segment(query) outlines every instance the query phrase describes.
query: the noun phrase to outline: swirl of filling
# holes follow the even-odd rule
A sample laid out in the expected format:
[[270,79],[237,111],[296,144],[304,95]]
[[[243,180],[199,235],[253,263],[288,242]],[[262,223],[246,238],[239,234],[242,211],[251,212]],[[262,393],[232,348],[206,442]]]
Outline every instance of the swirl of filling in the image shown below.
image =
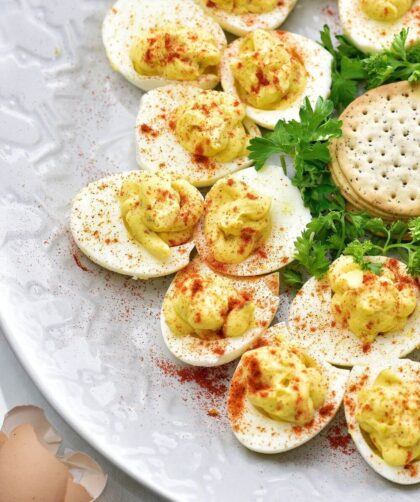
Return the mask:
[[393,22],[401,18],[405,13],[409,11],[412,5],[412,0],[360,0],[360,6],[363,12],[369,17],[378,21]]
[[402,380],[390,370],[383,370],[374,381],[373,385],[360,391],[358,395],[358,404],[356,412],[356,419],[363,431],[368,434],[371,441],[386,463],[393,466],[404,466],[420,458],[420,382],[413,380]]
[[203,211],[203,203],[201,195],[198,190],[185,180],[172,178],[162,174],[143,171],[139,176],[129,178],[123,183],[119,195],[121,213],[127,229],[131,236],[142,245],[153,255],[162,261],[170,256],[170,246],[177,246],[190,240],[194,229]]
[[166,321],[172,332],[179,336],[196,336],[203,339],[211,339],[223,337],[235,337],[243,335],[253,324],[255,307],[253,302],[248,299],[234,288],[228,280],[220,276],[201,274],[196,273],[186,278],[178,287],[170,302],[164,302],[164,313]]
[[228,162],[245,155],[248,141],[248,137],[243,124],[245,117],[245,110],[242,104],[232,96],[226,93],[217,91],[202,91],[198,96],[177,108],[173,116],[174,132],[182,146],[189,152],[198,156],[210,157],[219,162]]
[[275,109],[287,107],[302,93],[306,86],[307,76],[303,61],[296,51],[289,49],[285,44],[280,32],[275,32],[261,29],[257,29],[243,38],[239,48],[238,56],[231,66],[235,80],[238,93],[243,101],[254,107],[262,109]]
[[207,6],[212,7],[216,7],[222,10],[236,14],[259,14],[263,13],[270,12],[279,4],[279,0],[213,0],[207,2]]
[[246,372],[247,397],[252,404],[273,419],[298,425],[305,425],[313,419],[315,411],[324,404],[327,389],[326,380],[321,369],[317,365],[304,351],[295,347],[274,347],[266,346],[247,352],[243,357],[243,366]]
[[197,31],[174,24],[169,24],[151,29],[137,38],[130,51],[130,55],[134,68],[138,74],[148,76],[161,76],[173,80],[185,80],[189,81],[196,80],[205,73],[216,73],[216,66],[220,63],[221,55],[214,38],[204,31]]
[[220,180],[213,186],[206,199],[206,213],[204,227],[206,240],[210,247],[214,258],[221,263],[240,263],[250,256],[264,241],[271,229],[271,198],[260,194],[251,189],[246,183],[230,178]]
[[398,267],[398,261],[391,259],[386,262],[379,275],[361,268],[350,256],[342,256],[332,264],[328,273],[329,283],[334,293],[331,304],[332,314],[339,323],[367,343],[372,342],[378,334],[403,329],[409,316],[415,310],[417,301],[415,280],[401,273]]

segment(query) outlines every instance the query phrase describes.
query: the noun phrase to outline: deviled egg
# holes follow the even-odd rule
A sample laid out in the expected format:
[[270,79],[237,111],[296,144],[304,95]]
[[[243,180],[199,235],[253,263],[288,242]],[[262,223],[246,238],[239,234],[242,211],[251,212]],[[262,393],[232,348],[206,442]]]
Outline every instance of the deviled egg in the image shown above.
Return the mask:
[[136,279],[145,279],[167,275],[177,271],[189,264],[189,256],[195,244],[191,240],[193,231],[203,211],[203,198],[199,191],[184,179],[161,173],[132,171],[113,175],[91,183],[80,191],[73,200],[70,223],[71,232],[77,245],[86,256],[99,265],[112,271],[131,276]]
[[349,256],[342,256],[331,265],[328,274],[320,280],[311,277],[297,294],[291,305],[289,317],[289,327],[292,341],[304,347],[310,347],[312,351],[331,363],[346,366],[369,363],[373,361],[402,357],[414,350],[420,343],[420,329],[419,322],[420,314],[419,289],[416,279],[408,275],[406,265],[393,258],[379,257],[368,257],[369,261],[382,265],[381,271],[377,274],[369,270],[364,270]]
[[219,82],[219,65],[222,52],[227,44],[225,35],[219,25],[208,16],[191,0],[118,0],[109,11],[103,23],[102,34],[103,41],[111,66],[133,84],[144,90],[148,90],[173,83],[181,83],[195,85],[204,89],[214,88]]
[[351,372],[344,400],[345,413],[349,431],[357,448],[364,459],[378,474],[393,482],[408,485],[420,482],[420,363],[405,359],[390,361],[375,361],[366,366],[356,366]]
[[252,167],[220,180],[214,185],[205,198],[205,212],[196,229],[194,237],[199,255],[210,267],[219,272],[239,276],[252,276],[264,274],[277,270],[292,261],[295,253],[295,240],[303,231],[311,218],[309,210],[305,208],[300,193],[280,168],[274,165],[268,165],[257,171]]
[[282,24],[293,9],[296,4],[297,0],[211,0],[196,0],[205,10],[211,16],[227,31],[239,36],[243,36],[250,32],[259,28],[274,29]]
[[339,14],[344,34],[362,51],[366,53],[377,53],[389,48],[393,41],[403,28],[409,28],[407,43],[410,45],[420,39],[420,24],[419,20],[420,6],[420,0],[338,0]]
[[308,441],[321,431],[334,417],[342,401],[349,371],[336,368],[301,348],[289,344],[289,337],[285,325],[281,323],[270,328],[257,342],[256,347],[243,354],[232,378],[228,399],[228,412],[233,432],[237,438],[245,447],[260,453],[273,454],[283,452],[297,447]]
[[259,125],[273,130],[278,120],[299,120],[299,110],[307,97],[313,106],[319,97],[327,98],[330,92],[332,56],[317,43],[303,36],[288,32],[257,29],[243,38],[233,41],[224,52],[221,67],[221,82],[223,89],[241,100],[246,107],[246,115]]
[[229,362],[240,356],[268,328],[276,313],[279,301],[279,273],[274,273],[263,277],[239,278],[220,275],[212,270],[197,256],[188,266],[177,274],[164,298],[161,316],[161,328],[164,340],[171,353],[180,360],[191,365],[208,367],[221,365]]
[[136,136],[137,147],[136,154],[139,166],[143,169],[175,173],[187,179],[197,187],[209,186],[222,177],[252,164],[248,157],[247,147],[250,138],[261,135],[259,129],[251,120],[245,118],[245,110],[239,100],[224,92],[203,90],[189,86],[168,86],[151,91],[142,97],[137,119]]

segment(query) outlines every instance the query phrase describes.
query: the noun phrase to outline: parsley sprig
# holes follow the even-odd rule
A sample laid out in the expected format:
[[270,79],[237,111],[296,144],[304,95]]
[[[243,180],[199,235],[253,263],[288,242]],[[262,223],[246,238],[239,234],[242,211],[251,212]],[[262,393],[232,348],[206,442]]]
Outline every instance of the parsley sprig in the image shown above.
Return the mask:
[[343,35],[336,36],[338,43],[337,47],[334,46],[329,26],[325,25],[320,35],[322,45],[330,52],[333,58],[331,98],[337,110],[340,111],[356,98],[360,87],[367,89],[371,89],[384,84],[403,80],[414,81],[420,81],[420,41],[409,47],[406,46],[408,31],[405,27],[394,39],[391,47],[378,54],[367,56],[358,49]]
[[343,209],[344,205],[344,200],[339,191],[332,181],[327,165],[331,161],[328,146],[329,140],[341,136],[341,121],[331,117],[334,106],[330,100],[319,98],[313,109],[308,97],[300,109],[300,121],[293,120],[288,122],[280,120],[273,131],[260,138],[255,138],[251,140],[249,148],[250,153],[249,157],[255,162],[256,170],[260,169],[272,154],[287,154],[293,158],[296,172],[291,182],[300,189],[305,206],[309,208],[312,214],[317,215],[327,211]]
[[[408,221],[396,221],[389,225],[379,218],[372,218],[369,214],[362,212],[350,212],[345,209],[345,202],[338,189],[332,181],[328,167],[330,156],[328,146],[329,140],[341,136],[341,121],[332,118],[333,102],[319,98],[314,109],[307,98],[300,111],[300,122],[293,120],[289,122],[279,121],[273,131],[267,133],[264,137],[252,139],[249,147],[251,159],[255,161],[256,170],[260,169],[272,154],[289,155],[293,158],[296,172],[291,181],[300,190],[306,207],[310,209],[313,218],[295,244],[296,251],[293,262],[283,270],[283,277],[288,284],[299,287],[307,274],[320,278],[328,271],[330,263],[342,254],[350,255],[364,268],[379,274],[381,267],[364,259],[369,255],[378,255],[399,254],[407,264],[409,272],[413,275],[420,275],[420,217]],[[280,164],[285,168],[285,161]]]
[[379,233],[382,237],[377,237],[373,240],[367,240],[361,241],[357,239],[348,244],[342,253],[353,256],[354,260],[361,265],[362,269],[369,269],[378,274],[381,269],[380,265],[367,262],[364,258],[369,255],[381,255],[398,254],[407,263],[408,271],[413,276],[420,275],[420,216],[407,221],[398,220],[389,225],[385,224],[381,218],[374,218],[367,222],[366,229],[371,232]]
[[369,270],[377,274],[381,271],[382,265],[368,262],[364,257],[379,255],[384,256],[397,255],[407,263],[408,271],[411,275],[416,276],[420,275],[420,217],[405,221],[398,220],[388,225],[381,218],[372,218],[366,213],[354,213],[343,211],[332,211],[331,213],[314,218],[308,225],[304,232],[295,243],[296,250],[295,261],[284,270],[283,277],[288,284],[298,287],[303,284],[305,276],[310,275],[320,278],[328,271],[330,263],[342,254],[349,255],[365,270]]

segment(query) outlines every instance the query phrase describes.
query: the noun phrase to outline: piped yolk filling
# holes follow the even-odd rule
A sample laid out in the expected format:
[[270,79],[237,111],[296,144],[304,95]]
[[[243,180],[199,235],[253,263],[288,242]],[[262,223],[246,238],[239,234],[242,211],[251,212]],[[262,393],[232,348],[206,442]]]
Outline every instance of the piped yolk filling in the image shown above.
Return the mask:
[[401,380],[396,374],[389,370],[383,370],[378,376],[372,386],[361,390],[358,395],[358,404],[356,412],[356,418],[361,428],[367,435],[377,452],[381,455],[385,462],[392,466],[404,466],[420,458],[420,380]]
[[288,48],[283,39],[282,32],[271,31],[258,29],[244,37],[240,45],[238,56],[231,66],[239,96],[246,103],[256,108],[270,110],[287,108],[303,93],[307,82],[307,74],[302,60],[297,51]]
[[243,365],[245,372],[247,395],[249,400],[255,407],[275,420],[302,426],[312,421],[316,410],[324,404],[326,396],[327,388],[325,377],[314,361],[302,350],[295,347],[282,347],[266,346],[248,352],[243,357]]
[[179,336],[195,336],[206,340],[217,339],[225,337],[237,337],[242,335],[253,325],[255,307],[253,302],[234,288],[227,279],[218,276],[198,274],[193,274],[177,286],[176,293],[169,302],[164,303],[164,311],[165,319],[172,332]]
[[173,115],[174,132],[181,145],[190,153],[199,157],[208,157],[220,162],[229,162],[239,157],[246,155],[247,150],[248,136],[243,123],[245,116],[245,110],[242,104],[231,95],[216,91],[203,91],[196,97],[188,101],[177,109]]
[[369,17],[377,21],[388,22],[394,22],[401,18],[405,14],[409,11],[412,5],[412,0],[360,0],[360,6],[363,12]]
[[137,38],[130,51],[130,55],[134,68],[138,74],[148,76],[161,76],[171,80],[190,81],[196,80],[204,74],[216,73],[216,67],[220,64],[221,54],[214,38],[203,30],[194,30],[174,24],[170,24],[153,28]]
[[207,1],[207,6],[212,7],[216,7],[227,12],[241,15],[242,14],[260,14],[273,11],[272,10],[279,4],[279,0],[213,0],[211,1]]
[[126,180],[120,190],[119,197],[121,213],[127,229],[132,238],[136,240],[158,259],[163,260],[170,256],[170,247],[182,244],[190,240],[194,229],[203,211],[203,202],[199,191],[184,179],[175,179],[156,173],[143,172],[140,178]]
[[354,334],[366,343],[372,342],[378,334],[403,329],[407,322],[408,318],[416,308],[417,299],[415,281],[408,276],[399,273],[397,260],[388,260],[379,275],[361,269],[359,265],[355,263],[352,257],[342,256],[330,268],[328,275],[329,284],[334,292],[331,303],[331,310],[334,317],[343,327],[347,327]]
[[231,264],[240,263],[250,256],[264,242],[271,230],[271,198],[256,192],[244,182],[229,178],[217,182],[207,196],[204,229],[206,240],[211,249],[214,259],[219,262]]

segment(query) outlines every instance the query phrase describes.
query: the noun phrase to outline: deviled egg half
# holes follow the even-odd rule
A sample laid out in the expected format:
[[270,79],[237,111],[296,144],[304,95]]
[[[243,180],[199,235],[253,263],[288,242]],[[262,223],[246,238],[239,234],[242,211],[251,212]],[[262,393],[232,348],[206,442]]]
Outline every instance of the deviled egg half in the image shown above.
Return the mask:
[[232,42],[224,52],[221,67],[221,83],[224,90],[237,97],[246,107],[246,115],[258,124],[272,130],[279,120],[299,120],[299,110],[307,97],[313,106],[319,97],[327,98],[330,92],[331,82],[332,56],[317,43],[303,36],[287,32],[258,29],[245,36]]
[[344,400],[345,413],[349,432],[358,450],[366,462],[380,475],[393,482],[407,485],[420,483],[420,363],[405,359],[390,361],[375,361],[366,366],[358,366],[352,369]]
[[300,193],[280,168],[274,165],[268,165],[257,171],[252,167],[220,180],[211,188],[205,199],[205,212],[196,229],[194,237],[199,255],[213,269],[218,272],[237,276],[255,276],[275,271],[291,262],[295,253],[295,241],[303,231],[311,218],[309,210],[305,208]]
[[378,256],[366,258],[371,262],[383,266],[378,274],[368,270],[364,270],[349,256],[342,256],[331,265],[328,274],[320,280],[311,277],[297,294],[291,305],[289,317],[289,327],[292,341],[304,347],[310,347],[313,352],[334,364],[349,366],[402,357],[413,351],[420,343],[420,295],[417,280],[407,274],[406,265],[396,259]]
[[210,0],[196,0],[205,10],[211,16],[227,31],[239,36],[243,36],[252,31],[260,28],[273,29],[281,25],[296,5],[297,0]]
[[334,417],[342,401],[349,373],[348,370],[338,369],[301,348],[289,344],[289,336],[285,325],[281,323],[270,328],[257,342],[254,348],[243,354],[232,378],[228,398],[228,412],[233,432],[237,438],[245,447],[260,453],[273,454],[283,452],[297,447],[308,441],[321,431]]
[[191,365],[207,367],[223,365],[239,357],[268,328],[276,313],[279,301],[279,273],[274,273],[263,277],[245,278],[228,277],[215,273],[197,256],[188,266],[177,274],[164,298],[161,316],[161,328],[164,340],[171,353],[180,360]]
[[134,85],[146,91],[175,82],[193,85],[206,89],[214,88],[220,81],[219,66],[222,52],[227,44],[225,35],[219,25],[208,16],[191,0],[118,0],[109,11],[105,18],[102,29],[102,36],[107,56],[113,69],[119,72]]
[[77,245],[86,256],[99,265],[112,271],[139,279],[145,279],[172,274],[189,264],[189,257],[194,245],[191,238],[194,229],[203,211],[203,198],[199,191],[184,179],[160,173],[133,171],[113,175],[91,183],[80,191],[73,200],[70,223],[71,232]]
[[403,28],[408,28],[407,44],[411,45],[420,39],[420,24],[419,20],[420,6],[420,0],[338,0],[339,14],[344,33],[353,43],[357,48],[366,53],[378,53],[390,47],[395,37],[400,33]]
[[204,90],[188,86],[176,85],[160,88],[149,92],[142,97],[137,119],[136,136],[136,150],[137,162],[142,169],[175,173],[189,180],[194,186],[201,187],[211,185],[220,178],[252,164],[248,157],[247,147],[249,139],[260,135],[259,128],[251,121],[245,117],[245,109],[238,99],[225,92]]

